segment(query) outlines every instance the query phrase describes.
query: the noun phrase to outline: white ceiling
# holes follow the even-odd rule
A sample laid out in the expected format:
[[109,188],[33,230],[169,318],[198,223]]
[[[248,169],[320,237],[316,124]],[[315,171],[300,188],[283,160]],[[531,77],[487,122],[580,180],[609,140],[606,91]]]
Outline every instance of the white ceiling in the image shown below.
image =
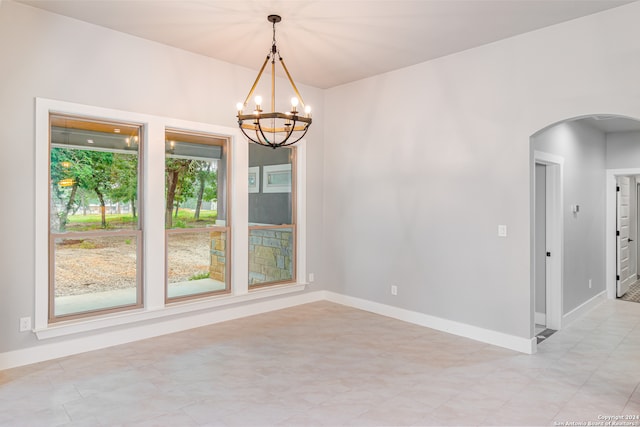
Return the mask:
[[280,14],[284,20],[276,26],[278,46],[294,79],[298,82],[322,88],[327,88],[418,63],[632,2],[630,0],[316,0],[16,0],[23,3],[88,22],[257,70],[270,49],[272,36],[271,25],[266,18],[269,14]]

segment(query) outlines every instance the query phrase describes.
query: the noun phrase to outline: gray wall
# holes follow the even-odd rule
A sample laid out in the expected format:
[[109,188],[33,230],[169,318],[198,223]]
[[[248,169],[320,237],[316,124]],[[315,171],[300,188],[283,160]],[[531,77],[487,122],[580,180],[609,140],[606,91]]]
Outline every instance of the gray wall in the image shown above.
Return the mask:
[[[636,2],[614,9],[327,90],[325,101],[325,259],[328,288],[343,294],[522,337],[532,337],[534,298],[531,282],[531,189],[530,138],[538,131],[563,120],[591,114],[612,114],[640,118],[640,84],[640,55],[632,54],[640,49],[640,3]],[[565,301],[565,310],[584,302],[603,287],[602,273],[603,253],[574,260],[571,271],[589,263],[596,287],[588,292],[586,278],[576,278]],[[586,229],[600,232],[598,224],[585,224],[584,215],[577,222]],[[508,237],[497,236],[497,225],[508,225]],[[601,208],[580,199],[587,213]],[[398,285],[398,296],[390,295],[390,285]]]
[[[532,137],[532,149],[564,157],[563,178],[563,243],[564,253],[563,276],[563,314],[567,313],[592,297],[605,290],[605,167],[606,139],[604,133],[580,121],[572,121],[553,126]],[[572,212],[571,205],[580,205],[580,211],[576,215]],[[590,278],[592,282],[592,288],[587,287]]]
[[640,132],[617,132],[608,134],[607,135],[606,158],[606,169],[640,168]]

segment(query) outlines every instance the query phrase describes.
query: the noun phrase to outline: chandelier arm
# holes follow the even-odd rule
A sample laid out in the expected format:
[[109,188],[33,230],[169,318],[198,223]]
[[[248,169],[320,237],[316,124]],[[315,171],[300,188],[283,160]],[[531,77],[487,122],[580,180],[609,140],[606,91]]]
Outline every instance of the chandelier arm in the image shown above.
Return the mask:
[[288,131],[285,131],[286,135],[286,137],[276,145],[279,147],[290,145],[298,141],[300,139],[299,138],[292,142],[288,144],[287,145],[287,141],[292,137],[295,127],[297,120],[295,115],[292,119],[293,122],[292,125]]
[[266,58],[248,94],[243,104],[246,107],[257,86],[265,68],[268,62],[271,57],[271,53],[269,53]]
[[280,146],[289,146],[294,144],[301,140],[306,134],[308,130],[309,126],[306,126],[301,136],[290,142],[279,145]]
[[241,130],[244,135],[251,141],[255,143],[260,144],[260,142],[255,140],[255,139],[250,136],[249,135],[245,130],[243,127],[240,127]]
[[[260,123],[260,120],[258,120],[256,134],[258,137],[259,140],[258,131],[267,145],[272,146],[273,146],[273,143],[269,141],[269,140],[264,133],[262,129],[262,127]],[[266,144],[261,144],[264,145]]]
[[287,68],[282,57],[278,54],[278,56],[279,60],[294,91],[299,100],[302,107],[304,110],[305,104]]

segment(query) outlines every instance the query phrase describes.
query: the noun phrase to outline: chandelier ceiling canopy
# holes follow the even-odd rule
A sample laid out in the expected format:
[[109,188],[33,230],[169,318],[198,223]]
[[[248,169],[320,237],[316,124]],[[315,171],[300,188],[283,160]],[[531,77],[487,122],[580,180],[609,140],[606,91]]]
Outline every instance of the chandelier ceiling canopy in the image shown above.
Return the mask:
[[[257,144],[274,148],[288,146],[294,144],[304,137],[312,123],[310,107],[305,104],[281,56],[276,44],[275,25],[283,19],[278,15],[269,15],[267,19],[273,26],[273,38],[271,48],[259,72],[255,81],[243,103],[237,103],[237,115],[239,128],[248,139]],[[291,99],[290,110],[285,112],[277,112],[275,95],[276,89],[276,58],[281,66],[295,95]],[[263,109],[263,98],[259,95],[254,97],[255,107],[252,113],[246,114],[244,112],[259,83],[268,62],[271,62],[271,88],[270,109],[267,113]]]

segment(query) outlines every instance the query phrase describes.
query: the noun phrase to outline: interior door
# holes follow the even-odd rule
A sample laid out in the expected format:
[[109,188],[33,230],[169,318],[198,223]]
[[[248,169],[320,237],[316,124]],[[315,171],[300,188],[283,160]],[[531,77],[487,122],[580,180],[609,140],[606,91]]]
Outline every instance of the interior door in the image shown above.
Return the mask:
[[626,293],[631,285],[635,280],[631,272],[629,255],[630,211],[630,177],[618,177],[617,180],[617,267],[617,296],[620,297]]

